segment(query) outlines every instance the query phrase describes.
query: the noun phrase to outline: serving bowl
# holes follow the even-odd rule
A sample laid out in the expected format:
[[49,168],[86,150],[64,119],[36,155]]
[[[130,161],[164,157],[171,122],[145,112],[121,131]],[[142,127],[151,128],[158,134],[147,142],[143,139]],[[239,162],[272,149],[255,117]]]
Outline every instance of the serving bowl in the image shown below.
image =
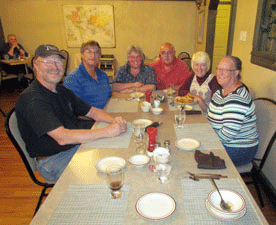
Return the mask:
[[158,115],[162,113],[163,112],[163,108],[157,107],[159,108],[153,108],[150,110],[154,113],[152,114]]

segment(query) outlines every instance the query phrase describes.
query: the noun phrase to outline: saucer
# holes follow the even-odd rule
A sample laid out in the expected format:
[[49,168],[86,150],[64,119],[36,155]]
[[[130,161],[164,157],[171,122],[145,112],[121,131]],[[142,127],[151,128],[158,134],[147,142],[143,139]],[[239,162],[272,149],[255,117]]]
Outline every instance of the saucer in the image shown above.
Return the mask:
[[141,167],[147,164],[149,164],[147,163],[151,160],[150,159],[147,155],[140,154],[136,154],[138,155],[133,155],[133,156],[129,158],[129,162],[133,165],[139,167]]
[[190,151],[198,149],[200,146],[200,142],[198,140],[190,138],[182,138],[184,139],[177,140],[175,145],[180,149],[186,151]]
[[164,219],[172,215],[174,212],[176,208],[176,203],[174,199],[170,196],[166,194],[162,193],[148,193],[139,198],[136,204],[136,209],[139,214],[146,219],[156,221]]

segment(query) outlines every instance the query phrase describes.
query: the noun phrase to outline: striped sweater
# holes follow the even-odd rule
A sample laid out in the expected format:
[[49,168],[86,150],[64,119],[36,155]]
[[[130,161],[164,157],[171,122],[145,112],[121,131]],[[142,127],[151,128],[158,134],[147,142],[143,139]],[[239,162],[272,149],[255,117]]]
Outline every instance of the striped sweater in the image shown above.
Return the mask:
[[217,134],[223,145],[229,147],[244,148],[256,146],[258,143],[258,138],[259,136],[256,122],[255,105],[251,98],[249,93],[243,84],[234,91],[226,96],[222,96],[222,90],[218,90],[213,96],[210,104],[208,110],[208,119],[211,125]]

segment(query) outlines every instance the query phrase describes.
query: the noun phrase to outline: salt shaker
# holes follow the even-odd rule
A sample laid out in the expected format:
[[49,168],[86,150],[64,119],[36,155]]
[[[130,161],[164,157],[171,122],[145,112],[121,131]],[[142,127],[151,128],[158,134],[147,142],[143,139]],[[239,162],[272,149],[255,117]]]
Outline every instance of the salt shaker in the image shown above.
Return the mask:
[[164,147],[169,150],[170,153],[170,140],[165,140],[164,143]]

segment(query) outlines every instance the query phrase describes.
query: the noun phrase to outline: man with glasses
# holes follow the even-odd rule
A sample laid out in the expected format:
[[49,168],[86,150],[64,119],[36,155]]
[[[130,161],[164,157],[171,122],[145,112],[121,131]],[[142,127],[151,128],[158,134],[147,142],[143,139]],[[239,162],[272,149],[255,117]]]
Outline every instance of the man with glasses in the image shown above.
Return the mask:
[[[2,50],[2,55],[4,59],[19,59],[19,57],[28,57],[28,53],[27,52],[23,47],[22,45],[18,43],[16,36],[13,34],[9,34],[7,38],[8,38],[8,42],[3,45]],[[23,77],[26,72],[25,66],[23,65],[15,65],[11,66],[6,64],[2,64],[2,70],[6,72],[8,74],[17,74],[18,76],[18,81],[21,81]],[[30,73],[32,73],[31,69],[29,67],[28,70],[30,70]]]
[[[56,182],[59,177],[73,156],[80,144],[96,140],[102,138],[117,136],[126,131],[127,127],[124,119],[120,117],[113,117],[98,108],[92,107],[83,101],[70,90],[59,84],[62,79],[64,72],[64,57],[56,46],[50,45],[41,45],[36,49],[33,63],[36,78],[31,84],[20,96],[16,105],[16,113],[19,129],[28,151],[30,157],[35,157],[38,172],[49,182]],[[90,130],[95,121],[101,121],[109,123],[105,128]],[[86,116],[92,120],[80,120],[78,116]]]
[[103,109],[112,95],[112,92],[108,77],[106,73],[98,68],[98,65],[100,61],[101,53],[101,48],[97,41],[89,41],[82,44],[80,51],[82,60],[81,64],[64,79],[63,84],[66,87],[70,89],[78,96],[83,100],[90,105],[98,108]]
[[176,57],[176,53],[174,47],[171,43],[166,43],[160,46],[159,60],[150,64],[153,68],[155,72],[157,80],[157,84],[156,89],[158,90],[162,90],[167,89],[172,87],[173,88],[177,90],[181,87],[189,76],[190,74],[189,69],[185,62],[177,58]]

